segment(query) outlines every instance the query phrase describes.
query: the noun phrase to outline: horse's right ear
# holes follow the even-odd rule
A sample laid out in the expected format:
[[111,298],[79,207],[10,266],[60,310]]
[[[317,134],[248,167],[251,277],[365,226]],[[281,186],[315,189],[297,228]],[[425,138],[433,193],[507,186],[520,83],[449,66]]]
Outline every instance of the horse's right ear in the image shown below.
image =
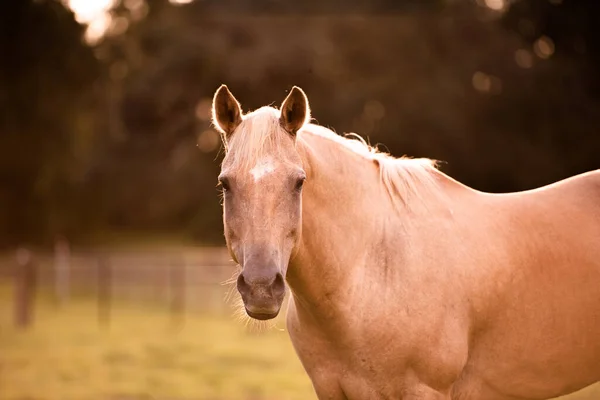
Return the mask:
[[229,90],[227,86],[223,84],[217,90],[213,98],[212,111],[212,121],[217,130],[223,134],[223,139],[227,140],[242,121],[242,111],[239,103]]

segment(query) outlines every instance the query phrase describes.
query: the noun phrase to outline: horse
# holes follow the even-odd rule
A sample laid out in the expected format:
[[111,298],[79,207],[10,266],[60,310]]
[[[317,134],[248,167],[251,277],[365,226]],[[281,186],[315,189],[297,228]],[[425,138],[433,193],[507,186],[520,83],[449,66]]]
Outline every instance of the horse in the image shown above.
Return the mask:
[[266,321],[279,315],[284,295],[289,291],[286,325],[290,339],[319,399],[345,400],[380,399],[426,400],[538,400],[569,394],[600,380],[600,170],[591,171],[527,191],[508,193],[489,193],[476,190],[441,172],[434,159],[395,157],[371,146],[363,138],[343,136],[313,122],[306,93],[295,85],[278,108],[266,106],[244,114],[240,104],[225,84],[213,94],[212,123],[221,136],[225,154],[218,179],[222,189],[224,236],[231,257],[241,268],[235,283],[249,318]]

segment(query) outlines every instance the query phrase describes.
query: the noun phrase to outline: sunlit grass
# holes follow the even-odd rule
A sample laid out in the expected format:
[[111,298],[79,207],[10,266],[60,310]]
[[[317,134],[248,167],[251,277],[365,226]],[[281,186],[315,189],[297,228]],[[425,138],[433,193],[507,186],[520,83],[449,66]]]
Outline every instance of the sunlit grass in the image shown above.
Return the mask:
[[[78,298],[59,310],[49,299],[44,297],[39,298],[33,328],[25,332],[16,330],[12,325],[11,291],[0,285],[0,400],[174,400],[227,399],[278,400],[315,399],[311,385],[293,350],[281,319],[266,329],[254,329],[232,316],[186,315],[182,329],[172,326],[167,310],[147,306],[119,303],[112,310],[111,326],[104,328],[99,327],[95,300]],[[600,400],[600,387],[596,386],[560,400]]]
[[110,328],[102,329],[98,326],[96,305],[94,301],[79,299],[58,310],[50,301],[40,300],[33,328],[23,333],[12,328],[11,309],[7,289],[0,292],[0,400],[28,400],[183,399],[290,399],[315,399],[311,385],[293,350],[282,320],[265,332],[255,333],[232,317],[187,315],[183,328],[178,330],[172,327],[167,311],[124,304],[114,307]]

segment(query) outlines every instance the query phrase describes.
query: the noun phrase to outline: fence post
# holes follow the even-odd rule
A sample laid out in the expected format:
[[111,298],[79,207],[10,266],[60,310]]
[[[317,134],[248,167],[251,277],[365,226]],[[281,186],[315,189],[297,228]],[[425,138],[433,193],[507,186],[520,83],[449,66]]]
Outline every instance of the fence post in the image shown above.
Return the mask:
[[28,249],[23,248],[19,248],[16,253],[17,268],[15,272],[14,311],[14,322],[16,327],[24,329],[28,327],[31,323],[33,315],[33,310],[35,301],[37,274],[36,266],[31,253]]
[[169,265],[170,305],[171,323],[173,328],[180,328],[183,326],[185,318],[186,296],[185,278],[186,272],[186,264],[182,257],[176,257],[171,260]]
[[110,325],[111,311],[111,290],[112,270],[108,259],[105,255],[101,255],[97,264],[97,295],[98,321],[99,325],[108,327]]
[[55,290],[55,295],[57,303],[60,306],[64,304],[70,298],[70,250],[68,241],[65,238],[61,237],[55,241],[54,266]]

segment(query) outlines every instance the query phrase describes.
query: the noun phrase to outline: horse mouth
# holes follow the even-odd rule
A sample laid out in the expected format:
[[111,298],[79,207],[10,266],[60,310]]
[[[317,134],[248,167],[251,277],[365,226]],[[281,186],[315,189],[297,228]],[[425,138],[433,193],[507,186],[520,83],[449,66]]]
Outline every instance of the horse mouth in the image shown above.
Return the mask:
[[248,308],[244,308],[248,316],[254,319],[263,321],[273,319],[278,316],[279,312],[279,310],[273,313],[253,312],[249,311]]

